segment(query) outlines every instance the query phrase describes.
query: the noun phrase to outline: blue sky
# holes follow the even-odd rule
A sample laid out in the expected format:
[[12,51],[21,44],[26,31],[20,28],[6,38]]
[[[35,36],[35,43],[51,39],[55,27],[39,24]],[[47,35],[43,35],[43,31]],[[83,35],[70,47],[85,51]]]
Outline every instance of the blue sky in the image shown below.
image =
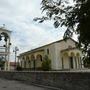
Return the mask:
[[13,50],[16,45],[19,49],[18,54],[28,50],[30,50],[37,47],[44,45],[57,40],[61,39],[63,35],[65,28],[61,28],[55,29],[53,25],[52,21],[45,22],[40,24],[36,22],[33,21],[33,18],[42,16],[40,8],[41,6],[40,7],[41,0],[0,0],[0,25],[1,27],[3,23],[4,24],[6,25],[6,29],[10,30],[11,32],[12,30],[11,39],[11,44],[12,42],[11,51],[11,60],[15,59],[14,58],[14,55]]

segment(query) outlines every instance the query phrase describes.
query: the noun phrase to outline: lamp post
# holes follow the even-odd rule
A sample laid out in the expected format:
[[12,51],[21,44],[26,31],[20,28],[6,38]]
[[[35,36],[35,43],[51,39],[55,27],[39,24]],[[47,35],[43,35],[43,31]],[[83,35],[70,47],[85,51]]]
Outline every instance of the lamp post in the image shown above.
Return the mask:
[[17,60],[16,62],[17,58],[16,60],[17,56],[17,51],[19,51],[18,47],[15,46],[14,50],[13,51],[15,54],[15,70],[16,68],[16,64]]

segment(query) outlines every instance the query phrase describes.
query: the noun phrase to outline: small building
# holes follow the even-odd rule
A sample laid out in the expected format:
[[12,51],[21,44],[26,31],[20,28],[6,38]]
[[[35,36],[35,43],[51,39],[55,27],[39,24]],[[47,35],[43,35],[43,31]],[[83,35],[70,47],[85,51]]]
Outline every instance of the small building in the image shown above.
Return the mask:
[[40,68],[41,66],[45,55],[47,55],[50,60],[51,60],[51,69],[54,70],[59,70],[74,69],[79,69],[83,68],[83,62],[81,58],[82,56],[82,51],[80,49],[76,48],[76,46],[77,42],[74,40],[70,38],[69,37],[66,41],[64,40],[63,39],[55,42],[53,42],[49,44],[42,46],[26,52],[20,54],[18,57],[20,64],[21,67],[25,69],[27,69]]

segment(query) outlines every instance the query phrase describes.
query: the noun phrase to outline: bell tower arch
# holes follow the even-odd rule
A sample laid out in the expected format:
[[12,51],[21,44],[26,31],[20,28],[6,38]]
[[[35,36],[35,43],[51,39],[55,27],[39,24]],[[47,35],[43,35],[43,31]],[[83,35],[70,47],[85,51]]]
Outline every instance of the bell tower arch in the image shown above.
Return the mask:
[[9,70],[10,69],[9,65],[10,67],[9,63],[10,65],[10,50],[11,40],[10,42],[11,38],[10,35],[11,37],[11,31],[10,31],[6,29],[4,28],[6,27],[0,27],[0,56],[1,60],[3,58],[4,62],[5,61],[3,69],[5,70]]

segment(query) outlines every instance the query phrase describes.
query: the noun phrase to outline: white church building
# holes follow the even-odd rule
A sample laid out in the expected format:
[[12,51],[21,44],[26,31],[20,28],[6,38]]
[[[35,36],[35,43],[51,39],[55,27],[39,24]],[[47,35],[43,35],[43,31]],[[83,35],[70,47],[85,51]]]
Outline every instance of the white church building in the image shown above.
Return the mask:
[[76,47],[76,43],[77,43],[76,41],[70,38],[65,41],[66,40],[62,40],[64,39],[54,42],[53,42],[49,44],[42,46],[26,52],[22,53],[18,56],[18,59],[22,68],[28,69],[32,69],[34,68],[34,64],[35,64],[35,68],[40,68],[42,64],[44,56],[47,55],[48,57],[51,61],[51,69],[54,70],[66,70],[75,69],[79,69],[84,68],[82,58],[81,60],[82,55],[82,51]]

